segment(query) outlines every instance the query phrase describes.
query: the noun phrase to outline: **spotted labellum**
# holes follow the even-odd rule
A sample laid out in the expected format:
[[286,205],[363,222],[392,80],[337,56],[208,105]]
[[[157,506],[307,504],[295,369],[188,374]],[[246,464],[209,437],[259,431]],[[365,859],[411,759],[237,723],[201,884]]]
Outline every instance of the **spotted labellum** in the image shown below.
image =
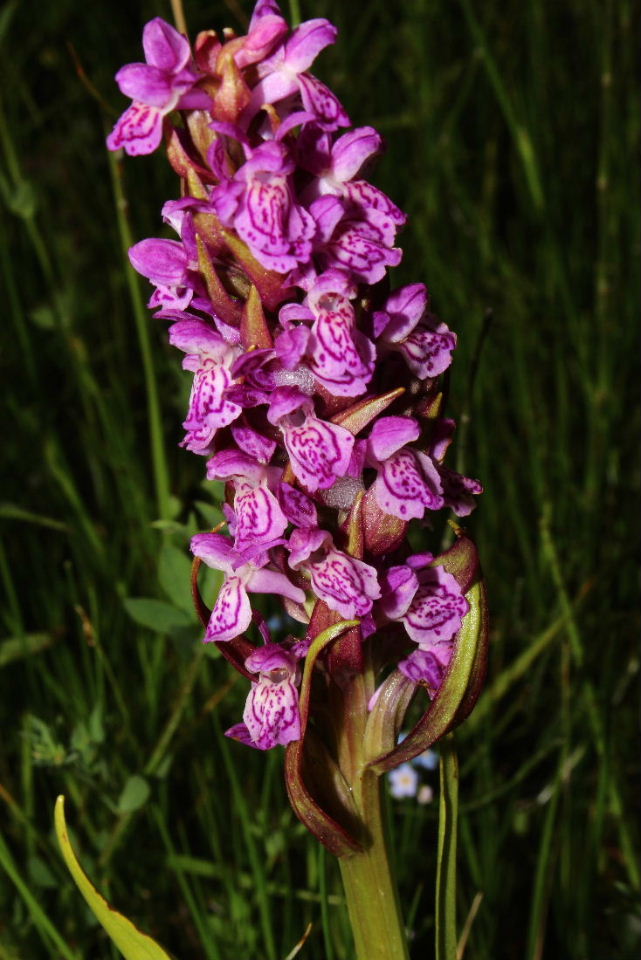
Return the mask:
[[[224,527],[193,537],[195,595],[208,643],[213,643],[250,684],[245,711],[227,736],[261,751],[284,746],[287,789],[296,814],[332,852],[344,856],[367,843],[354,785],[358,776],[380,776],[419,755],[464,719],[475,703],[484,677],[487,636],[484,594],[476,548],[456,523],[454,544],[442,554],[416,553],[407,539],[411,524],[430,534],[438,512],[447,509],[462,518],[471,512],[482,485],[443,464],[456,425],[444,415],[442,378],[451,365],[457,335],[433,314],[423,282],[394,287],[388,271],[403,258],[396,237],[407,216],[364,175],[384,145],[372,126],[354,127],[336,95],[310,72],[317,56],[337,39],[336,27],[319,17],[291,30],[274,0],[257,0],[246,35],[202,31],[193,43],[158,17],[143,32],[144,63],[124,65],[115,79],[131,102],[107,140],[109,148],[135,155],[152,153],[164,142],[170,164],[180,180],[179,198],[166,202],[161,217],[174,236],[142,240],[129,250],[132,265],[151,285],[149,304],[193,379],[180,445],[203,458],[207,479],[225,483]],[[273,639],[253,597],[267,594],[293,632]],[[217,598],[200,597],[197,574],[202,563],[224,574]],[[410,704],[424,698],[413,728],[400,743],[397,737]]]

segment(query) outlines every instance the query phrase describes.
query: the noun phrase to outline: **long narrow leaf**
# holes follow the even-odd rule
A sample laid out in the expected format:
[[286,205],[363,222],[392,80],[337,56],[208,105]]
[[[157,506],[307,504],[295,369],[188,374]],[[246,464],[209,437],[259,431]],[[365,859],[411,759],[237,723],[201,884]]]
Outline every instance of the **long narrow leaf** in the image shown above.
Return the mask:
[[114,910],[95,888],[82,869],[75,855],[69,839],[64,812],[64,796],[58,796],[55,808],[55,829],[64,860],[79,890],[95,916],[126,960],[171,960],[170,956],[156,942],[136,928],[129,920]]

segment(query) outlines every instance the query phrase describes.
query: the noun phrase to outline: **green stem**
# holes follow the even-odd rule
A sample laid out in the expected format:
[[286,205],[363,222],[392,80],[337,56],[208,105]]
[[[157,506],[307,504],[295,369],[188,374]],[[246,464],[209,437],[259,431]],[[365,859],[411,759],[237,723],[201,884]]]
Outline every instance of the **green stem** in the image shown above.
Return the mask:
[[401,915],[397,888],[390,869],[389,854],[381,810],[380,781],[376,775],[368,772],[362,776],[360,784],[360,811],[371,841],[364,852],[348,857],[340,858],[339,862],[356,949],[356,960],[408,960],[407,942]]
[[385,825],[381,807],[381,786],[379,777],[367,767],[367,759],[364,755],[364,737],[368,701],[374,689],[374,675],[371,663],[367,663],[364,674],[354,679],[347,690],[343,690],[344,708],[342,715],[347,720],[338,734],[338,749],[342,770],[352,787],[352,795],[363,830],[364,852],[340,858],[339,862],[355,945],[355,960],[409,960],[405,930],[400,910],[398,891],[391,867]]
[[456,870],[458,803],[458,760],[451,734],[440,742],[440,789],[438,846],[436,888],[435,923],[436,938],[435,947],[436,960],[457,960],[456,901]]

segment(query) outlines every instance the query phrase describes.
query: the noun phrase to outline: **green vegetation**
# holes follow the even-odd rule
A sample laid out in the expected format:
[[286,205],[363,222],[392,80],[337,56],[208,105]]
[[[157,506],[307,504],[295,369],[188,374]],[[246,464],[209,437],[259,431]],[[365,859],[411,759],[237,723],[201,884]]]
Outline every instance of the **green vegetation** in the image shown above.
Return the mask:
[[[327,16],[341,28],[338,46],[322,56],[318,71],[343,99],[355,124],[377,125],[389,143],[374,180],[411,214],[398,281],[426,280],[436,311],[460,334],[449,407],[461,423],[455,457],[487,487],[470,527],[483,557],[493,617],[489,690],[456,738],[460,762],[459,919],[472,918],[465,955],[468,960],[623,960],[637,956],[641,939],[638,734],[639,630],[634,549],[638,539],[638,342],[640,225],[637,166],[640,116],[635,64],[638,6],[630,0],[487,0],[408,0],[401,4],[301,0],[302,16]],[[279,751],[261,755],[224,739],[221,731],[238,720],[246,690],[219,656],[202,646],[189,599],[187,538],[221,516],[195,456],[177,449],[189,380],[144,306],[149,290],[126,266],[124,246],[160,231],[160,204],[178,189],[162,155],[110,164],[103,136],[125,104],[111,78],[119,65],[139,58],[141,26],[156,13],[171,18],[169,4],[12,0],[0,12],[0,273],[3,291],[4,476],[0,502],[2,749],[0,759],[0,960],[116,957],[70,880],[52,836],[54,797],[65,793],[72,841],[88,875],[113,904],[181,960],[280,960],[314,924],[301,956],[309,960],[349,960],[350,938],[337,867],[296,821],[285,800]],[[402,895],[416,956],[431,956],[438,806],[405,800],[389,802]],[[186,11],[191,30],[242,23],[246,2],[189,0]]]

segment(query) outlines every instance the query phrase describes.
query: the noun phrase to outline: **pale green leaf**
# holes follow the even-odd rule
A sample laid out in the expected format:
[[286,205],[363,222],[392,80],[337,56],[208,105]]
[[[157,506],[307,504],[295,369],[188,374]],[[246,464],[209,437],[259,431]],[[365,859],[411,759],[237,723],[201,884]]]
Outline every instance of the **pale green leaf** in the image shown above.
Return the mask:
[[129,920],[113,909],[94,887],[82,869],[70,844],[64,814],[64,796],[59,796],[56,802],[55,813],[55,830],[65,862],[77,886],[88,905],[115,945],[126,960],[171,960],[170,956],[156,942],[136,928]]
[[134,775],[129,777],[124,786],[118,801],[117,806],[118,813],[122,814],[132,812],[144,805],[148,798],[150,793],[150,788],[147,780],[139,775]]
[[123,601],[126,611],[133,620],[141,625],[160,633],[166,633],[178,628],[191,625],[193,621],[185,611],[165,602],[152,598],[127,598]]
[[175,606],[187,612],[192,620],[196,620],[191,591],[191,574],[192,562],[185,552],[167,541],[161,547],[158,565],[158,574],[161,587]]

